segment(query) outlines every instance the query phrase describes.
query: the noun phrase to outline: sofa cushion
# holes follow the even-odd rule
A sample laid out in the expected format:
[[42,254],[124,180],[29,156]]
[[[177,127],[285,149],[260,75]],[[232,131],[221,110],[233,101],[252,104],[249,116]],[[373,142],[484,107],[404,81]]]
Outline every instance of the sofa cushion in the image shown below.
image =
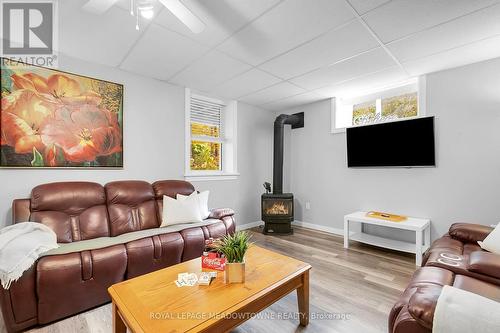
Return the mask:
[[477,241],[481,241],[485,239],[485,237],[494,229],[486,225],[467,223],[455,223],[450,226],[449,231],[450,236],[462,242],[467,243],[477,243]]
[[500,286],[486,282],[470,277],[462,275],[456,275],[454,282],[451,286],[467,291],[489,298],[498,302],[500,302]]
[[127,252],[128,261],[126,278],[128,279],[148,273],[163,268],[180,263],[182,259],[182,254],[184,246],[184,241],[179,232],[158,235],[137,240],[125,244]]
[[215,223],[217,224],[213,224],[206,226],[206,227],[209,233],[209,239],[210,237],[215,239],[220,238],[227,234],[227,232],[226,227],[224,223]]
[[127,257],[124,244],[90,251],[43,257],[38,261],[37,270],[38,322],[44,324],[86,310],[109,301],[109,296],[106,289],[113,284],[122,281],[125,275],[127,264]]
[[179,231],[184,241],[184,245],[182,261],[190,260],[201,256],[203,252],[205,244],[205,236],[203,230],[200,227],[190,228]]
[[31,210],[30,221],[39,222],[51,228],[56,234],[58,243],[64,243],[106,236],[109,236],[108,214],[106,208],[106,201],[104,189],[100,184],[89,182],[63,182],[40,185],[34,188],[31,194]]
[[105,185],[110,223],[110,230],[111,236],[117,236],[129,232],[159,227],[154,191],[152,186],[148,183],[144,181],[118,181],[109,183]]

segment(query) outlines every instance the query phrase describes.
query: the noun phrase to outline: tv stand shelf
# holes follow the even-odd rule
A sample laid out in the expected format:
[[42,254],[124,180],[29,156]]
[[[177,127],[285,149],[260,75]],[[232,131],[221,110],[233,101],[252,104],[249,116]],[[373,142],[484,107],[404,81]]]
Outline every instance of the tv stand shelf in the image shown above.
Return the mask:
[[[375,218],[367,217],[365,212],[356,212],[344,216],[344,248],[348,248],[350,239],[363,243],[390,249],[405,252],[416,254],[416,265],[420,267],[422,260],[422,255],[430,246],[430,219],[408,217],[408,219],[402,222],[393,222]],[[414,231],[416,235],[416,242],[414,243],[395,240],[361,232],[355,233],[351,233],[349,229],[352,222],[357,222],[357,223],[381,226],[405,230]]]

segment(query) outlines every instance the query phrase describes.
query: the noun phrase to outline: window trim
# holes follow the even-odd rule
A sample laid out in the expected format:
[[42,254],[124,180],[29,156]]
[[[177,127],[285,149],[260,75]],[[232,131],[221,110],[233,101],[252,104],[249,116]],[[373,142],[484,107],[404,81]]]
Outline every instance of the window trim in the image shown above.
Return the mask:
[[[191,93],[191,89],[185,87],[185,156],[184,179],[188,181],[236,180],[239,175],[237,167],[237,101],[224,101],[211,97],[199,95],[195,93]],[[224,127],[222,133],[224,137],[219,139],[211,138],[207,137],[207,141],[219,142],[222,143],[221,158],[221,164],[222,170],[191,170],[190,160],[191,158],[191,142],[192,138],[191,133],[191,97],[202,99],[212,102],[226,105],[222,118]],[[202,137],[195,137],[201,140]]]
[[[397,85],[393,85],[379,89],[370,91],[359,95],[360,98],[364,96],[368,96],[378,94],[383,95],[387,91],[408,85],[408,84],[417,83],[418,104],[418,114],[414,117],[410,117],[388,121],[386,122],[391,122],[396,121],[413,119],[427,116],[426,115],[426,75],[414,79],[401,82]],[[345,133],[347,128],[366,125],[370,124],[354,125],[345,127],[337,128],[336,123],[336,117],[337,101],[336,97],[332,97],[330,106],[331,122],[331,128],[330,132],[333,134]]]

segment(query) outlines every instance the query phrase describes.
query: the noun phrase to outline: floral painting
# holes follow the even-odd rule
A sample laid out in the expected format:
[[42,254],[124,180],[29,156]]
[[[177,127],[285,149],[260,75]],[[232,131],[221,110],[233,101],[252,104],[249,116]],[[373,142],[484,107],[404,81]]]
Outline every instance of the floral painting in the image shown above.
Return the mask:
[[0,162],[1,167],[49,167],[102,168],[123,168],[123,85],[45,68],[28,65],[1,58]]

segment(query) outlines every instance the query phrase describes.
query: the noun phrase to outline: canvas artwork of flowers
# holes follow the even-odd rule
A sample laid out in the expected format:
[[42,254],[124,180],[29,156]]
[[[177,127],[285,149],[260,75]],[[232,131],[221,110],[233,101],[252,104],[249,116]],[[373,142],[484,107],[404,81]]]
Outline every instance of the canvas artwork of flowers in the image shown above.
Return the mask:
[[1,58],[0,162],[0,167],[45,167],[108,168],[123,168],[123,85],[46,68],[27,65]]

